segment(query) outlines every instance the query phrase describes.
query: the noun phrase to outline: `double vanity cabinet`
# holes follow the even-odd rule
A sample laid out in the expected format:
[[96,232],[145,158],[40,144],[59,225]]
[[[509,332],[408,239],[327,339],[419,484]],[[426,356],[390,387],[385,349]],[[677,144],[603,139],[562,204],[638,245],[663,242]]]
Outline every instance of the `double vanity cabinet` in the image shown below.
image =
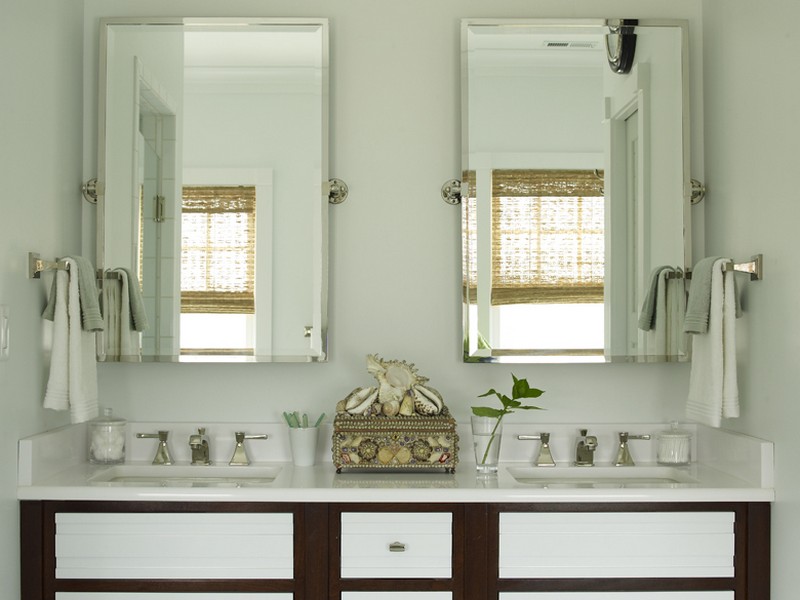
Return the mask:
[[[104,468],[78,463],[56,470],[41,439],[20,448],[20,498],[23,600],[372,600],[768,600],[771,476],[741,469],[744,480],[705,465],[687,467],[695,483],[616,485],[611,479],[597,483],[525,484],[504,464],[495,478],[475,477],[474,465],[462,464],[455,474],[335,474],[331,464],[303,467],[280,464],[271,483],[231,485],[115,483],[101,477]],[[760,455],[759,470],[770,462],[772,447],[757,440],[735,456]]]
[[75,501],[22,501],[23,600],[161,600],[179,593],[210,600],[317,600],[321,599],[508,600],[761,600],[769,597],[769,504],[760,502],[668,503],[635,502],[421,503]]

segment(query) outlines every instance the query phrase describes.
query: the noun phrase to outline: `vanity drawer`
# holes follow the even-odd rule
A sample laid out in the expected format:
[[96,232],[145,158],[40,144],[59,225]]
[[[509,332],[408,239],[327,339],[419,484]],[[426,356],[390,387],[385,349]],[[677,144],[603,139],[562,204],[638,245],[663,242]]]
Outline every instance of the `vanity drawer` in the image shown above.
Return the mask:
[[450,512],[343,512],[341,516],[341,578],[450,578],[452,571],[452,539],[453,517]]
[[56,579],[154,579],[175,578],[198,579],[268,579],[293,577],[293,515],[289,513],[57,513],[55,542]]
[[637,578],[734,577],[734,512],[718,512],[522,513],[508,512],[499,514],[500,543],[499,548],[499,574],[501,578],[603,578],[624,577]]

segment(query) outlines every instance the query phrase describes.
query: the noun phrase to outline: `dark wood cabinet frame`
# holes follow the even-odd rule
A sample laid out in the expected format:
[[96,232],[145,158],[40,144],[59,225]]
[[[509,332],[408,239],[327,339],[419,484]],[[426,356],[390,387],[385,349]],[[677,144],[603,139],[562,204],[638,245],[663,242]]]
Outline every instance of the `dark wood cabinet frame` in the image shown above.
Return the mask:
[[[21,541],[21,600],[54,600],[56,592],[289,592],[298,600],[340,600],[343,591],[450,591],[454,600],[478,600],[497,599],[500,592],[544,591],[693,591],[734,590],[736,600],[768,600],[770,591],[770,503],[719,503],[380,503],[143,502],[121,501],[44,501],[20,501]],[[229,512],[252,513],[292,513],[294,525],[294,579],[147,579],[127,580],[55,578],[55,515],[60,512],[211,513]],[[505,512],[661,512],[666,511],[725,511],[735,513],[735,576],[730,578],[591,578],[569,579],[499,579],[499,514]],[[341,516],[342,512],[447,512],[452,514],[452,572],[450,578],[400,578],[392,579],[340,578]]]

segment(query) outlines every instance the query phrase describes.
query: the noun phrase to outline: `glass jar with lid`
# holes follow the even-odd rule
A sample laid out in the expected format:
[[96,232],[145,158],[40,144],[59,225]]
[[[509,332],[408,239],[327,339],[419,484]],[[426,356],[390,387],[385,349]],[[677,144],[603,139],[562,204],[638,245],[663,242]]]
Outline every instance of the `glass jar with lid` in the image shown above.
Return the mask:
[[691,460],[691,432],[679,429],[679,425],[677,421],[673,421],[669,430],[659,432],[657,436],[658,441],[657,452],[657,462],[662,465],[668,465],[677,466],[690,464]]
[[114,417],[111,408],[105,408],[102,415],[87,423],[88,451],[88,459],[91,464],[116,464],[123,463],[125,459],[126,419]]

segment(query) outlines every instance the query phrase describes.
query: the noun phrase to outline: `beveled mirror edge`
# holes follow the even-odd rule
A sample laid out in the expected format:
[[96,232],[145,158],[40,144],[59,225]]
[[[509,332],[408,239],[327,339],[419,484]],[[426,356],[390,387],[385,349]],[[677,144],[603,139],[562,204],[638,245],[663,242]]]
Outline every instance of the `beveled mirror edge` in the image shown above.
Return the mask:
[[147,362],[188,363],[251,363],[284,362],[328,362],[328,298],[329,266],[328,197],[323,184],[330,179],[330,36],[329,19],[324,17],[99,17],[96,103],[97,119],[96,146],[97,150],[96,163],[97,198],[94,206],[95,266],[98,277],[98,291],[102,294],[103,279],[102,274],[105,270],[105,189],[106,167],[105,155],[106,145],[106,91],[108,80],[108,66],[106,49],[108,44],[108,28],[112,25],[191,25],[202,26],[225,25],[233,26],[282,25],[318,25],[321,29],[322,42],[321,49],[321,104],[321,193],[320,197],[321,239],[321,271],[319,279],[321,286],[317,293],[320,299],[320,313],[314,316],[320,331],[319,344],[316,355],[282,355],[234,357],[219,356],[219,360],[200,360],[195,357],[184,357],[177,355],[124,356],[110,357],[98,352],[97,361],[102,362],[142,363]]
[[[689,35],[689,23],[688,19],[656,18],[638,19],[638,28],[657,27],[675,27],[681,30],[681,70],[682,92],[681,98],[682,128],[681,142],[683,150],[682,162],[683,204],[683,238],[684,270],[690,270],[693,264],[692,239],[692,185],[691,162],[691,85]],[[539,352],[522,350],[518,352],[503,350],[488,351],[487,355],[469,354],[469,322],[468,307],[462,299],[462,334],[461,339],[462,357],[463,363],[517,363],[550,364],[673,363],[688,363],[692,358],[686,354],[670,356],[664,355],[636,356],[598,355],[596,360],[585,360],[585,353],[564,351],[564,354],[554,355],[552,350]],[[596,27],[605,25],[612,17],[605,18],[564,19],[546,18],[463,18],[460,23],[461,125],[461,148],[462,186],[466,180],[464,166],[469,164],[469,137],[468,129],[469,105],[468,96],[463,87],[467,81],[468,68],[467,55],[467,37],[470,26],[553,26]],[[462,189],[462,198],[469,190]]]

